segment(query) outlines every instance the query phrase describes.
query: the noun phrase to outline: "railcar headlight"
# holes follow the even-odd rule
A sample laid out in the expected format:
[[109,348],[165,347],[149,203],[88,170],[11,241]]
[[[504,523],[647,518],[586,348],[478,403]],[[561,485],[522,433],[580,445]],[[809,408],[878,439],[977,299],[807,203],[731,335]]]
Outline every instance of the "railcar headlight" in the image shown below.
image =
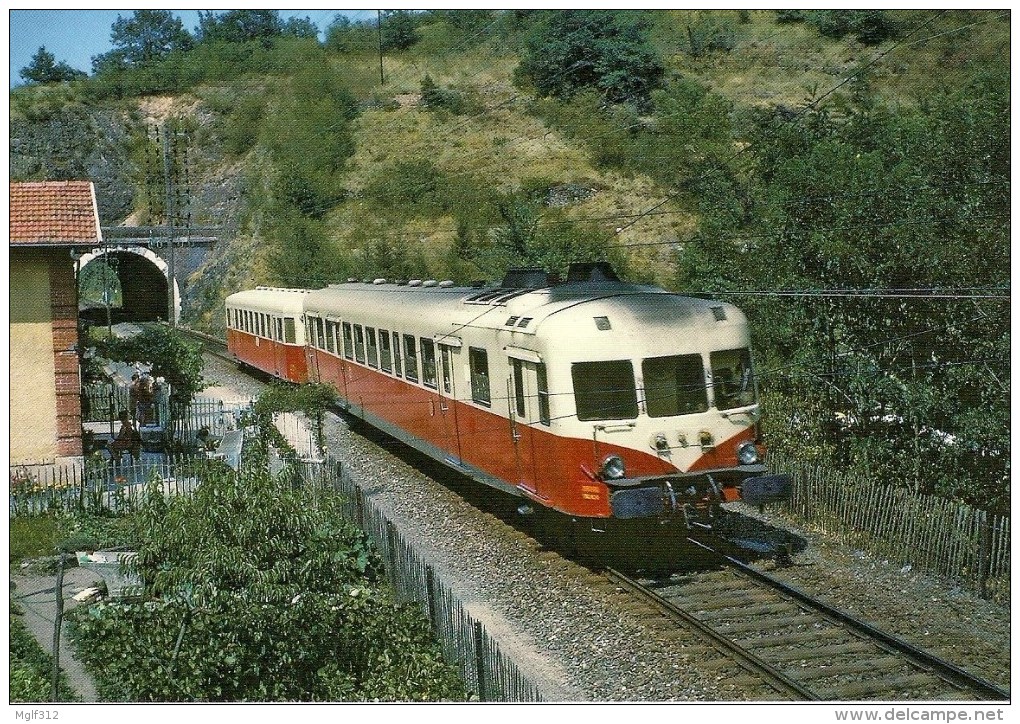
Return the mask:
[[625,477],[626,473],[625,463],[619,455],[612,454],[608,456],[602,461],[601,472],[603,478],[616,480]]
[[760,462],[759,452],[753,442],[745,441],[738,446],[736,452],[739,463],[743,465],[750,465]]

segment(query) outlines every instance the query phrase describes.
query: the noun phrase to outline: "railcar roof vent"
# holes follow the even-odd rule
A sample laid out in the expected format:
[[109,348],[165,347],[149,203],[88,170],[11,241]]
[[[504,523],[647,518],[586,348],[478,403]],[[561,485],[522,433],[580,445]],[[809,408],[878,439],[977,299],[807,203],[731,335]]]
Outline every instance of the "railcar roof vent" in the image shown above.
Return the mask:
[[427,280],[422,283],[423,288],[424,287],[433,287],[437,286],[437,281],[435,280]]
[[716,321],[725,321],[727,318],[726,309],[722,306],[711,306],[711,310]]
[[611,324],[609,318],[605,316],[597,316],[593,318],[597,329],[601,331],[607,331],[612,329]]
[[449,288],[454,286],[454,282],[451,280],[446,280],[439,282],[439,287],[444,288]]
[[543,269],[537,268],[519,268],[507,270],[501,286],[505,289],[538,289],[547,287],[555,283],[555,278]]
[[408,286],[413,287],[418,287],[422,286],[422,280],[418,279],[415,279],[408,281]]
[[573,263],[568,267],[567,282],[584,283],[590,283],[610,281],[619,282],[620,280],[612,266],[609,262],[601,261],[597,262]]
[[387,283],[387,280],[384,278],[375,278],[372,283],[375,285],[382,285]]

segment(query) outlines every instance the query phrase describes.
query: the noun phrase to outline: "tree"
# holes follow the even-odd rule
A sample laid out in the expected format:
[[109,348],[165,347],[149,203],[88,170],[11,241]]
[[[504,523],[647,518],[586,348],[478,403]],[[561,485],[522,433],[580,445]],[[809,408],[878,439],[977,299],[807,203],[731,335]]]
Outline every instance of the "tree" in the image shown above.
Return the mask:
[[111,35],[112,51],[93,58],[93,67],[97,73],[114,68],[137,66],[165,59],[172,53],[186,51],[193,47],[193,38],[184,28],[181,20],[168,10],[137,10],[128,18],[119,16],[112,26]]
[[54,55],[41,46],[33,57],[29,65],[19,71],[20,76],[29,83],[45,84],[77,80],[87,77],[86,73],[73,68],[64,62],[56,63]]
[[663,64],[647,40],[647,23],[641,15],[632,12],[570,10],[548,12],[527,35],[522,60],[515,73],[518,80],[533,83],[539,95],[567,99],[585,88],[597,89],[610,102],[641,101],[660,83],[664,70]]
[[382,15],[382,47],[383,51],[406,50],[419,41],[420,37],[416,28],[417,22],[413,12],[405,10],[397,10],[393,11],[385,11]]
[[277,10],[230,10],[218,15],[212,11],[200,12],[199,36],[200,42],[228,42],[237,43],[257,40],[268,41],[283,34],[284,26]]
[[285,36],[300,38],[313,39],[317,40],[318,36],[318,29],[308,16],[301,18],[290,18],[283,24],[281,34]]

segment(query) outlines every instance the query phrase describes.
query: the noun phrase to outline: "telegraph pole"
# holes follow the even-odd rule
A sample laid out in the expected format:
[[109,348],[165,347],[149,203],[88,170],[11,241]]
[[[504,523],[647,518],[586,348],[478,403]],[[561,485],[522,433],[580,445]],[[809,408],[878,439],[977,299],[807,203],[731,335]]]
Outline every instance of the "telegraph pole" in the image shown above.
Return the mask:
[[176,327],[175,300],[174,290],[175,286],[175,245],[174,212],[175,197],[174,188],[174,174],[171,169],[173,159],[171,153],[171,128],[168,121],[164,124],[163,143],[163,166],[166,197],[165,210],[168,244],[168,322],[171,327]]
[[384,85],[385,83],[383,67],[383,45],[381,27],[381,10],[377,10],[377,29],[379,53],[379,64],[380,84]]

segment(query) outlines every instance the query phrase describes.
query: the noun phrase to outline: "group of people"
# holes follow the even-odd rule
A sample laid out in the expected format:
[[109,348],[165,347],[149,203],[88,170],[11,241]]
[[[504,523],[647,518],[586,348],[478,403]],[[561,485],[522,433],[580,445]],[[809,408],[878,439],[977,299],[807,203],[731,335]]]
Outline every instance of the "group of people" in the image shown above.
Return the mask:
[[[125,452],[129,452],[136,460],[140,455],[142,441],[140,429],[145,426],[156,422],[154,402],[156,398],[157,388],[156,382],[148,373],[140,374],[136,372],[132,376],[129,393],[131,411],[121,410],[119,416],[121,427],[110,448],[116,460]],[[135,415],[132,421],[131,412]]]

